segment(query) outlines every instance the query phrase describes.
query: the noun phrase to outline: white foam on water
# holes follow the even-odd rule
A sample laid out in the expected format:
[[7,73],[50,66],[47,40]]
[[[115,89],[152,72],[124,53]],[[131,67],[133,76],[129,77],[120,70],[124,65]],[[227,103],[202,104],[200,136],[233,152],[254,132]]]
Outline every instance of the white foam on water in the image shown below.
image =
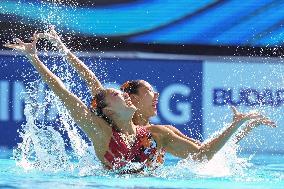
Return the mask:
[[177,165],[169,166],[165,166],[161,168],[156,170],[154,175],[165,178],[186,178],[191,179],[189,178],[204,177],[230,177],[235,176],[239,177],[243,175],[246,169],[252,165],[249,162],[249,158],[241,158],[237,155],[238,149],[238,145],[231,143],[229,143],[221,149],[210,161],[204,160],[200,162],[193,160],[191,156],[188,156],[188,158],[178,161]]
[[[25,106],[24,113],[26,121],[18,132],[22,140],[14,151],[13,155],[18,165],[27,170],[38,170],[50,172],[68,171],[80,175],[96,174],[103,169],[102,168],[101,164],[96,157],[93,146],[87,141],[83,137],[79,128],[70,116],[68,112],[59,99],[54,93],[45,87],[41,81],[28,82],[25,97]],[[63,80],[66,87],[71,90],[74,86],[75,81],[72,81],[73,72],[66,69],[59,69],[55,65],[51,67],[51,72],[60,71],[56,74]],[[56,109],[56,115],[50,114],[51,108]],[[63,64],[59,67],[66,66],[66,65]],[[63,132],[66,136],[62,136]],[[31,72],[30,74],[35,74]]]

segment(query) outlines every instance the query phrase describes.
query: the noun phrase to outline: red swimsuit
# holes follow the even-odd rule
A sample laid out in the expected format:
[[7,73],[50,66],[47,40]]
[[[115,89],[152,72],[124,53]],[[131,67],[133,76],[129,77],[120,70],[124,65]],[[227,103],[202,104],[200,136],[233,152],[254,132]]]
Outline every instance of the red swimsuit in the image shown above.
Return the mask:
[[112,133],[113,135],[110,141],[109,146],[109,150],[105,153],[104,158],[113,166],[108,166],[109,169],[125,169],[129,165],[135,163],[139,163],[140,167],[138,171],[136,168],[137,173],[146,167],[154,168],[163,163],[165,151],[163,149],[159,150],[157,148],[157,143],[153,138],[150,132],[145,129],[147,128],[140,127],[136,127],[136,138],[134,144],[129,147],[122,138],[119,132],[112,128]]

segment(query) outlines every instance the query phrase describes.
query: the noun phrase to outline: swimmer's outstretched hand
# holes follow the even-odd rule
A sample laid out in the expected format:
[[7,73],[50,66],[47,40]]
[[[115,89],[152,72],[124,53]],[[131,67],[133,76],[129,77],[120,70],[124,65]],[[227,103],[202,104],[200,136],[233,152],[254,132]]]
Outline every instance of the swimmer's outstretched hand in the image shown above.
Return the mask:
[[238,112],[236,108],[234,106],[230,106],[231,110],[232,110],[234,115],[233,116],[233,122],[240,124],[242,124],[247,121],[253,119],[259,119],[263,118],[263,116],[257,112],[255,113],[246,113],[246,114]]
[[60,37],[55,30],[55,26],[49,26],[49,27],[48,31],[43,33],[39,33],[37,34],[37,38],[40,39],[40,38],[45,39],[51,42],[53,46],[57,47],[59,51],[61,51],[65,53],[68,53],[69,51],[68,49],[61,40]]
[[264,118],[257,119],[250,122],[249,122],[247,126],[253,128],[254,128],[261,125],[265,125],[270,127],[275,128],[277,127],[276,123],[269,119],[270,118],[262,117]]
[[55,27],[53,26],[49,26],[49,28],[47,32],[42,33],[38,33],[37,36],[39,38],[47,39],[48,40],[55,46],[59,43],[61,43],[61,40],[59,36],[55,30]]
[[236,143],[240,142],[246,135],[255,128],[261,125],[263,125],[268,126],[273,128],[277,127],[276,123],[270,120],[269,118],[263,117],[264,118],[256,119],[251,121],[244,127],[243,131],[237,134],[236,137]]
[[3,46],[9,48],[14,49],[23,53],[26,55],[36,55],[37,53],[36,45],[37,41],[37,37],[36,36],[37,34],[35,33],[33,38],[35,39],[30,43],[24,43],[21,39],[17,38],[14,39],[14,43],[7,43]]

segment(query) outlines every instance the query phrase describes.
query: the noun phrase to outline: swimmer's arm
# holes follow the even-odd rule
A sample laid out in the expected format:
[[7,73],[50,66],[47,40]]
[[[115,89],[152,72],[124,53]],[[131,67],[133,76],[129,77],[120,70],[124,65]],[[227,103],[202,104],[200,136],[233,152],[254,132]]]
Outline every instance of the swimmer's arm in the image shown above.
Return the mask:
[[76,70],[79,74],[86,82],[91,92],[92,96],[95,96],[100,90],[104,89],[101,83],[94,73],[77,57],[70,51],[68,51],[66,55],[66,57],[68,61]]
[[235,107],[231,107],[232,110],[234,114],[232,123],[231,123],[229,127],[227,128],[221,133],[211,140],[206,143],[203,143],[201,146],[202,149],[199,154],[195,155],[197,159],[204,158],[204,154],[206,158],[206,159],[210,160],[226,143],[230,138],[240,127],[243,123],[249,120],[254,119],[259,119],[263,117],[261,115],[257,113],[253,113],[243,114],[238,112]]
[[249,126],[251,125],[249,123],[243,130],[236,134],[235,141],[236,145],[237,144],[244,138],[252,131],[253,127]]
[[202,144],[201,147],[202,149],[196,156],[197,159],[201,159],[205,157],[208,160],[212,159],[215,154],[225,145],[230,138],[238,129],[241,125],[242,123],[234,121],[233,121],[228,128],[221,133],[217,136],[208,142]]
[[194,154],[199,152],[200,147],[196,145],[196,144],[177,135],[171,130],[170,129],[163,126],[152,126],[150,130],[155,140],[157,141],[158,145],[162,147],[168,152],[175,156],[182,158],[187,158],[189,154]]
[[254,120],[248,123],[243,129],[243,130],[238,133],[237,134],[235,138],[235,142],[236,144],[238,143],[244,138],[255,128],[261,125],[266,125],[271,127],[274,128],[276,127],[276,123],[272,121],[268,118],[262,117],[264,118]]
[[63,103],[66,108],[69,112],[71,116],[74,120],[87,134],[90,137],[97,133],[94,132],[94,127],[97,131],[101,131],[104,128],[106,128],[106,124],[104,120],[98,117],[93,115],[84,103],[75,95],[69,91],[67,89],[64,85],[64,83],[43,64],[40,60],[37,55],[33,54],[28,54],[27,56],[30,61],[32,64],[36,69],[41,76],[44,81],[60,99]]
[[201,145],[201,142],[192,138],[189,137],[185,135],[181,132],[175,127],[171,125],[166,125],[164,126],[171,130],[177,135],[181,137],[194,143],[199,146]]
[[[34,33],[33,38],[34,40],[30,43],[25,43],[21,40],[17,38],[15,39],[15,43],[12,44],[10,43],[5,44],[4,47],[17,50],[25,54],[35,68],[39,73],[44,81],[62,101],[65,106],[70,113],[75,122],[79,124],[83,130],[87,133],[89,137],[94,138],[94,136],[99,137],[104,134],[108,125],[102,118],[93,115],[93,114],[81,100],[75,95],[66,89],[62,81],[45,66],[40,60],[37,55],[36,45],[38,37]],[[94,128],[96,128],[98,132],[94,132]]]
[[242,124],[244,122],[250,119],[260,118],[260,114],[240,114],[233,106],[232,108],[234,113],[234,117],[233,121],[228,128],[221,133],[219,135],[208,142],[203,144],[199,146],[190,141],[187,140],[177,135],[172,131],[167,128],[160,126],[151,127],[154,133],[154,137],[158,135],[157,139],[159,140],[166,149],[168,151],[174,155],[179,157],[184,158],[188,157],[188,155],[192,155],[193,159],[200,160],[205,159],[210,160],[226,143]]
[[74,67],[79,74],[86,82],[93,96],[98,93],[99,90],[103,89],[103,87],[101,83],[94,73],[73,53],[71,52],[61,40],[59,36],[55,30],[53,26],[51,26],[49,32],[47,33],[38,33],[37,36],[39,38],[44,38],[48,40],[56,46],[60,52],[63,52],[66,56],[66,58],[70,64]]
[[[194,160],[199,160],[201,161],[205,159],[208,160],[212,159],[212,158],[226,143],[233,134],[239,127],[241,125],[236,122],[233,122],[228,129],[227,129],[222,133],[207,143],[203,144],[199,146],[192,142],[181,137],[177,135],[172,131],[167,128],[159,126],[152,127],[156,130],[153,131],[153,136],[166,150],[167,151],[173,155],[182,158],[186,158],[190,155]],[[158,135],[159,137],[156,136]]]

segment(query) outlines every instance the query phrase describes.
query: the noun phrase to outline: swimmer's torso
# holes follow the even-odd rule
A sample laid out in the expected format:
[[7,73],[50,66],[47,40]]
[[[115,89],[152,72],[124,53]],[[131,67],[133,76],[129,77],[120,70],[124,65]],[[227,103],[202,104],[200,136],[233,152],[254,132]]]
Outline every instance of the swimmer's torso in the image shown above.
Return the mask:
[[[108,169],[118,170],[120,172],[133,172],[137,171],[138,172],[145,168],[153,169],[163,163],[164,159],[164,150],[158,146],[157,142],[156,142],[147,128],[148,127],[144,127],[136,126],[136,135],[130,136],[132,135],[127,136],[119,132],[112,128],[111,135],[105,138],[109,138],[107,143],[106,141],[99,151],[96,149],[98,157]],[[131,171],[128,170],[132,169]]]

